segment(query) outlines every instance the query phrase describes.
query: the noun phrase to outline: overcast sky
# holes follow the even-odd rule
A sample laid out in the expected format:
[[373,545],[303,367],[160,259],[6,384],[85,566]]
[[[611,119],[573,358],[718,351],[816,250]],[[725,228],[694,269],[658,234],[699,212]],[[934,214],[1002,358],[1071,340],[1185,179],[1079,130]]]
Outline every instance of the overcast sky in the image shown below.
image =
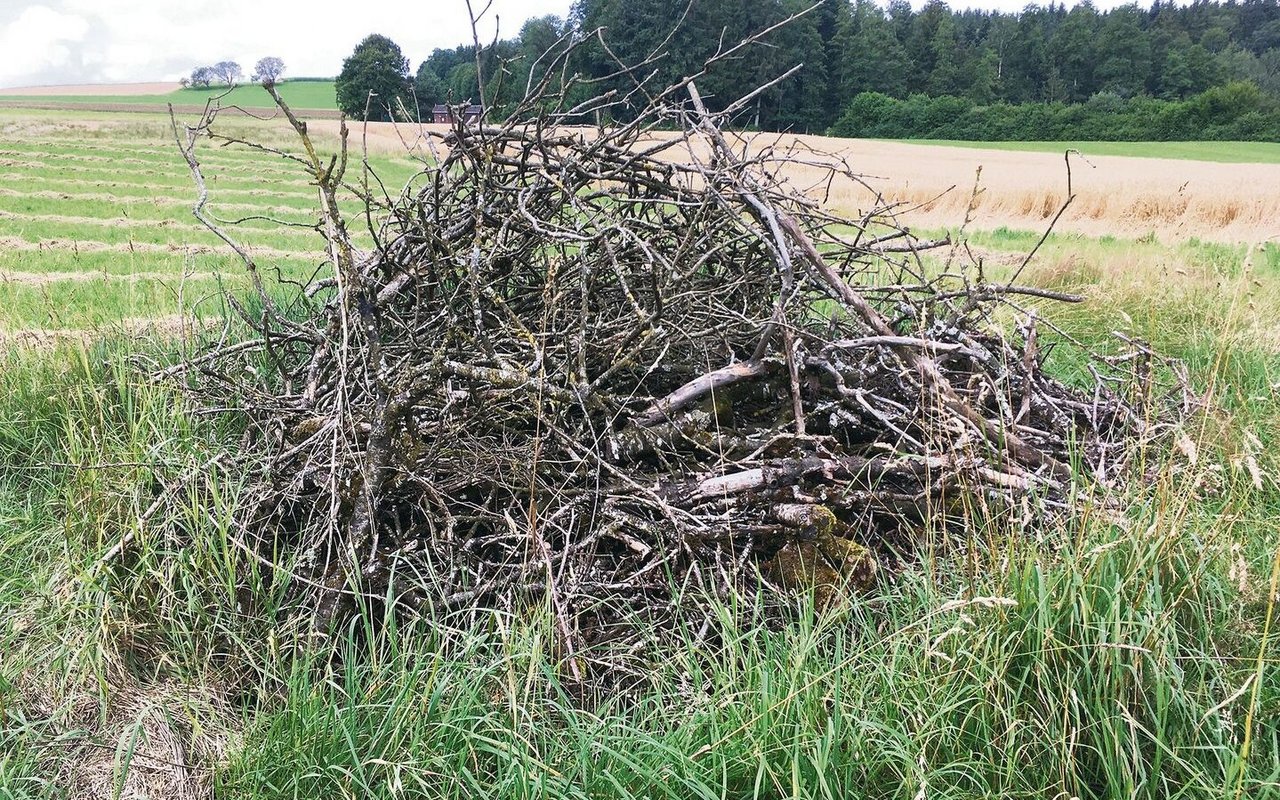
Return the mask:
[[[277,55],[285,61],[288,76],[336,76],[343,60],[364,36],[377,32],[388,36],[401,47],[414,69],[436,47],[452,47],[470,39],[465,0],[160,0],[0,0],[0,87],[84,83],[174,81],[196,66],[227,59],[237,61],[248,73],[262,56]],[[493,36],[493,12],[498,13],[503,37],[514,36],[528,17],[567,13],[572,0],[495,0],[484,30]]]
[[[196,66],[228,59],[239,62],[248,73],[257,59],[268,54],[282,57],[291,76],[334,76],[359,40],[374,31],[388,36],[400,45],[414,68],[436,47],[451,47],[470,39],[465,0],[150,0],[0,0],[0,87],[89,83],[175,81]],[[493,0],[493,11],[500,17],[502,37],[514,36],[527,18],[549,14],[566,15],[572,0]],[[952,7],[1021,8],[1027,0],[954,0]],[[1116,0],[1102,0],[1094,4],[1105,9],[1121,4]],[[491,16],[484,27],[491,38],[494,22]]]

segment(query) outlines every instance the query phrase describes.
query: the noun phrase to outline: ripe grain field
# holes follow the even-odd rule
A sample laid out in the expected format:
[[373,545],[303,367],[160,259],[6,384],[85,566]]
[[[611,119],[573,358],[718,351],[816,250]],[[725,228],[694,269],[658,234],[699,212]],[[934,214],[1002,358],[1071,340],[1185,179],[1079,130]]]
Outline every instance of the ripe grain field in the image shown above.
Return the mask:
[[[1172,147],[1166,156],[1164,143],[1038,143],[1025,147],[994,143],[964,147],[920,141],[898,142],[797,136],[799,148],[840,154],[855,171],[866,175],[870,187],[849,184],[822,191],[823,200],[836,207],[851,211],[870,206],[875,192],[901,204],[903,215],[918,225],[953,227],[973,210],[973,228],[1043,230],[1057,213],[1068,196],[1067,147],[1080,149],[1071,158],[1071,191],[1076,197],[1058,221],[1056,230],[1096,237],[1152,238],[1165,243],[1196,240],[1228,243],[1280,241],[1280,167],[1273,144],[1248,148],[1266,157],[1249,163],[1232,163],[1239,146],[1232,143],[1197,143],[1193,149]],[[794,172],[800,185],[816,178],[817,172],[798,167]],[[1139,147],[1146,149],[1143,157],[1129,156]]]
[[[1063,193],[1047,157],[829,140],[914,206],[987,163],[987,194],[956,248],[930,257],[980,260],[987,275],[1083,295],[1084,303],[1066,307],[1030,298],[1025,307],[1104,349],[1115,331],[1148,340],[1184,364],[1211,411],[1185,423],[1173,452],[1155,454],[1131,492],[1047,530],[1024,531],[993,520],[950,553],[932,552],[836,615],[805,609],[789,624],[738,628],[729,598],[719,631],[688,631],[687,644],[653,666],[647,686],[586,698],[567,684],[548,609],[459,629],[427,621],[362,620],[322,645],[295,625],[279,589],[264,580],[238,596],[235,576],[255,573],[227,520],[239,487],[229,483],[180,505],[182,541],[152,535],[142,522],[164,481],[206,464],[209,450],[235,440],[235,431],[185,411],[181,391],[149,379],[147,369],[176,359],[182,332],[225,319],[220,290],[247,288],[238,259],[190,217],[194,188],[161,117],[4,111],[0,133],[0,797],[363,797],[784,798],[1280,798],[1280,650],[1276,604],[1280,565],[1280,252],[1273,241],[1277,193],[1193,164],[1184,207],[1153,216],[1136,213],[1162,191],[1179,192],[1164,160],[1102,161],[1091,200],[1023,266]],[[213,209],[259,256],[268,278],[307,279],[324,258],[309,183],[282,161],[237,149],[203,147]],[[415,173],[394,130],[370,128],[371,159],[390,188]],[[922,230],[957,233],[970,200],[963,194],[904,214]],[[238,119],[235,130],[291,147],[280,126]],[[861,190],[846,188],[828,201],[856,211]],[[130,546],[118,571],[102,563],[123,541]],[[1239,203],[1228,222],[1200,209]],[[315,120],[310,127],[330,146],[333,125]],[[1241,167],[1259,180],[1276,166]]]

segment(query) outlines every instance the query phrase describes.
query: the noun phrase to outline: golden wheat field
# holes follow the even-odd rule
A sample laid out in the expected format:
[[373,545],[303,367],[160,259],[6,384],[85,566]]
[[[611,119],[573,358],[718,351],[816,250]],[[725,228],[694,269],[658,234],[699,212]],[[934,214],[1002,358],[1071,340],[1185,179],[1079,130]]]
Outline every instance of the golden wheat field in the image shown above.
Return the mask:
[[[1076,197],[1059,222],[1059,230],[1094,236],[1154,236],[1165,242],[1193,238],[1224,242],[1257,242],[1280,236],[1280,164],[1227,164],[1169,159],[1086,155],[1086,160],[1072,156],[1072,189]],[[902,202],[917,225],[950,226],[965,217],[976,181],[980,192],[974,201],[973,226],[982,229],[1047,225],[1067,197],[1067,173],[1064,154],[971,149],[931,145],[809,137],[813,147],[842,153],[855,168],[879,179],[873,183],[891,200]],[[832,202],[839,207],[860,207],[871,198],[862,187],[848,186],[833,193]]]
[[[761,134],[739,142],[753,153],[765,148],[794,155],[797,161],[843,159],[866,183],[844,180],[822,188],[821,197],[835,210],[855,214],[873,205],[878,191],[887,202],[896,203],[905,222],[922,228],[956,228],[971,214],[969,230],[1040,229],[1047,226],[1067,198],[1067,167],[1063,152],[1022,152],[941,145],[810,136]],[[1256,243],[1280,238],[1280,164],[1218,163],[1180,159],[1092,155],[1086,150],[1071,157],[1072,200],[1055,230],[1092,236],[1150,237],[1172,244],[1190,239],[1228,243]],[[390,154],[419,139],[413,126],[370,123],[365,137],[371,150]],[[798,163],[787,171],[800,187],[825,181],[819,169]],[[336,134],[337,122],[316,121],[312,126]]]

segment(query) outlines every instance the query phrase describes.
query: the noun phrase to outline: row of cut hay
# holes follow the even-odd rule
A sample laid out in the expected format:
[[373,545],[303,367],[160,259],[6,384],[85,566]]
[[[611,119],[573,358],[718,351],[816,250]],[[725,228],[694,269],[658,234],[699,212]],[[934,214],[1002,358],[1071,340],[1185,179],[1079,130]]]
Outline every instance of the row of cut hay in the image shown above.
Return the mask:
[[[168,179],[171,183],[161,183],[172,191],[184,185],[182,175],[176,166],[160,166],[153,168],[132,167],[116,168],[85,167],[79,165],[9,159],[0,159],[0,168],[23,171],[31,174],[22,177],[38,178],[48,175],[88,182],[110,181],[122,177],[140,177]],[[225,182],[237,182],[260,183],[262,179],[251,171],[243,171],[229,176]],[[306,187],[310,185],[306,180],[270,178],[275,186]],[[292,173],[280,172],[272,174],[288,175]]]
[[[0,156],[0,166],[33,169],[43,169],[96,174],[124,171],[137,174],[174,174],[181,164],[174,159],[152,158],[141,158],[130,156],[94,156],[40,152],[31,152]],[[245,161],[236,161],[218,169],[232,176],[244,175],[281,175],[296,176],[296,170],[272,166],[255,167]],[[124,169],[112,169],[123,165]],[[99,165],[112,165],[105,168]]]
[[[126,217],[105,217],[74,215],[30,213],[21,213],[0,209],[0,220],[16,224],[54,224],[84,226],[110,226],[116,228],[138,228],[177,233],[186,233],[208,235],[208,230],[199,224],[182,222],[172,219],[155,219]],[[278,226],[270,231],[273,236],[292,237],[302,235],[314,235],[313,231],[307,228]]]
[[[29,191],[0,187],[0,197],[30,202],[44,200],[66,203],[106,203],[116,208],[168,208],[190,209],[192,202],[189,198],[172,196],[144,196],[115,194],[107,192],[62,192],[48,189]],[[310,217],[314,215],[314,206],[309,197],[304,198],[298,195],[277,192],[276,197],[300,200],[300,205],[294,205],[239,202],[210,202],[210,208],[216,211],[251,211],[260,214],[296,214],[304,212]],[[188,212],[184,217],[191,219]],[[256,195],[264,198],[270,195]]]
[[[71,195],[84,189],[110,189],[115,196],[153,198],[158,192],[169,198],[179,198],[190,204],[191,199],[182,193],[179,185],[158,184],[153,182],[116,180],[104,181],[86,181],[82,179],[0,172],[0,184],[11,188],[16,187],[37,188],[43,191],[54,191],[53,187],[63,187],[68,190],[59,195]],[[228,197],[253,197],[299,199],[309,196],[300,192],[282,192],[274,188],[246,188],[218,185],[215,200]],[[269,186],[278,187],[279,183],[272,182]]]
[[[196,191],[174,145],[166,121],[115,120],[104,116],[66,124],[33,116],[0,124],[7,134],[0,161],[0,303],[0,349],[45,350],[65,345],[86,346],[106,336],[173,338],[189,327],[192,308],[202,308],[215,318],[220,312],[219,287],[237,285],[245,279],[232,251],[189,216]],[[312,192],[284,163],[246,166],[252,155],[232,148],[210,151],[223,176],[211,189],[223,219],[272,214],[305,224]],[[251,222],[239,232],[265,264],[282,268],[287,275],[307,274],[324,256],[312,229],[275,227],[266,235],[259,222]]]

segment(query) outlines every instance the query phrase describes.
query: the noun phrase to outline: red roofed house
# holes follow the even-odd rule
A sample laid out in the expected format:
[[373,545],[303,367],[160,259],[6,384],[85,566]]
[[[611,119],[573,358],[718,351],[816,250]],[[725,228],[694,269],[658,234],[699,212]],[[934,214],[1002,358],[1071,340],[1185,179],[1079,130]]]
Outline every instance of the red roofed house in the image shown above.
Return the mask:
[[463,121],[466,124],[477,124],[483,112],[482,105],[468,104],[464,106],[452,106],[444,104],[436,104],[432,110],[432,122],[436,124],[452,124],[456,110],[462,109]]

